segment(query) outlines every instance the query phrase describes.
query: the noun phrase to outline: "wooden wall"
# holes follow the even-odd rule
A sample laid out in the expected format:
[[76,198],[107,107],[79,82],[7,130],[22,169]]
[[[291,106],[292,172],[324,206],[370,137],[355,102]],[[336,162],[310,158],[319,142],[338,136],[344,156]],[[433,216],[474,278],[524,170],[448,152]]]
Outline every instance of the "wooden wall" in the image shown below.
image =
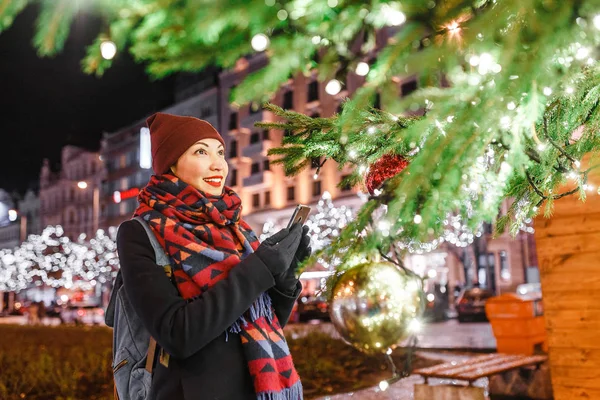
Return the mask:
[[555,400],[588,399],[600,399],[600,196],[597,192],[600,182],[600,171],[596,170],[589,181],[595,188],[593,192],[588,192],[587,202],[581,202],[577,195],[566,197],[555,202],[554,214],[549,220],[539,216],[535,221],[535,236],[541,276],[546,325],[548,333],[550,366]]

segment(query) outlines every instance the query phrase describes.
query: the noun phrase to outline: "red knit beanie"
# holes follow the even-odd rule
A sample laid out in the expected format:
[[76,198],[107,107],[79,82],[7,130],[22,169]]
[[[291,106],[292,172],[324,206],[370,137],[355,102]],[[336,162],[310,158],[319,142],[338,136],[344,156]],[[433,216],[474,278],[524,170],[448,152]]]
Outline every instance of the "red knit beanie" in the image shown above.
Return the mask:
[[159,112],[151,116],[146,120],[151,136],[152,166],[155,174],[162,174],[168,172],[170,167],[175,164],[181,155],[193,144],[202,139],[212,138],[218,140],[225,146],[224,140],[214,127],[206,121],[197,118],[186,116],[178,116]]

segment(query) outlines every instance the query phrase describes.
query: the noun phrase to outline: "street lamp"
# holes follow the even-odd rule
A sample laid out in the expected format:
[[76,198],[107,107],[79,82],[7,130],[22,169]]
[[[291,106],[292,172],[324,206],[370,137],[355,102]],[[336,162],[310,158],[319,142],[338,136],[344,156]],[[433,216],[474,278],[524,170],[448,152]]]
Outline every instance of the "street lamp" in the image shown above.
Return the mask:
[[[92,214],[93,229],[92,236],[95,235],[99,227],[99,186],[94,184],[93,191],[93,216]],[[78,188],[84,190],[88,188],[88,183],[85,181],[79,181],[77,184]]]

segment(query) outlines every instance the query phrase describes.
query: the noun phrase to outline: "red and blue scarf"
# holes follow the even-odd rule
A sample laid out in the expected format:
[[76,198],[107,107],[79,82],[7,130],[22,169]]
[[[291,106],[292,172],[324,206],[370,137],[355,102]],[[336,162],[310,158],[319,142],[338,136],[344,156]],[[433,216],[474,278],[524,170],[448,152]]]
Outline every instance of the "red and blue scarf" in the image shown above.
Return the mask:
[[[222,195],[214,196],[201,192],[172,174],[154,176],[138,196],[139,205],[135,213],[147,222],[171,260],[176,283],[181,296],[187,300],[201,295],[217,282],[226,278],[231,270],[239,265],[240,261],[253,252],[260,244],[257,237],[248,224],[241,217],[242,206],[240,197],[229,187],[225,187]],[[270,296],[264,292],[252,305],[229,329],[229,333],[237,334],[241,340],[258,400],[299,400],[303,398],[301,382],[293,363],[282,329],[272,308]]]

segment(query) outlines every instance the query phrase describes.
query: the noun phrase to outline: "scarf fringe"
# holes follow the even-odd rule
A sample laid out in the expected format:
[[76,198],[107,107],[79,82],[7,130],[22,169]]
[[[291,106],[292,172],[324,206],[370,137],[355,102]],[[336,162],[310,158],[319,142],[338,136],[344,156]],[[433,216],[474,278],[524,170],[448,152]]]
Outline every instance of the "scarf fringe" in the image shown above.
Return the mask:
[[[273,320],[272,301],[269,295],[265,292],[250,306],[248,313],[250,317],[252,322],[254,322],[260,318],[265,317],[271,324]],[[242,330],[242,326],[247,326],[248,322],[243,314],[234,322],[226,333],[226,341],[228,341],[228,332],[239,334]]]
[[279,392],[263,392],[257,394],[257,400],[303,400],[303,389],[300,379],[294,385],[289,388],[285,388]]

